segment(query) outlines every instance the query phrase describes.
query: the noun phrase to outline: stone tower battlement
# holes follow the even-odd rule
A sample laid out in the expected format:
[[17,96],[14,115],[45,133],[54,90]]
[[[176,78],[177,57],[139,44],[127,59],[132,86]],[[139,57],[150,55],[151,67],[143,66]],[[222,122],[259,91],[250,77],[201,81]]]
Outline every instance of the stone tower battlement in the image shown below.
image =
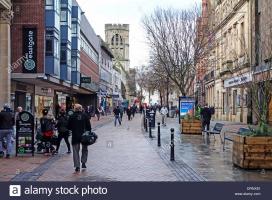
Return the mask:
[[118,30],[129,31],[129,24],[105,24],[105,30]]

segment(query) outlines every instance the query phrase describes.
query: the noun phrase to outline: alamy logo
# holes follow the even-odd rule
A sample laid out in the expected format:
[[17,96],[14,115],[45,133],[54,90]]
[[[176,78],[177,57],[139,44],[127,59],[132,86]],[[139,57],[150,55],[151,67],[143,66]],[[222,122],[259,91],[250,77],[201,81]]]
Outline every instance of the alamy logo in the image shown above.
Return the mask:
[[9,196],[21,196],[21,185],[10,185],[9,188]]

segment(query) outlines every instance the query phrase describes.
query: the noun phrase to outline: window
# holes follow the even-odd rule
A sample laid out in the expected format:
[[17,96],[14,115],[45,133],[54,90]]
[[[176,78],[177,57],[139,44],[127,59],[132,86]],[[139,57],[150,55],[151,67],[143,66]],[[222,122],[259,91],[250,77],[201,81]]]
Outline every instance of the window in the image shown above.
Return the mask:
[[123,40],[121,36],[120,37],[120,45],[123,45]]
[[114,36],[113,36],[111,41],[111,45],[114,45]]
[[119,35],[117,34],[116,33],[115,38],[116,45],[119,45]]
[[61,22],[67,22],[67,11],[62,10],[61,13],[61,14],[60,18]]
[[73,23],[72,23],[72,29],[71,27],[72,31],[72,34],[77,34],[77,24]]
[[223,94],[223,111],[222,109],[223,113],[221,114],[226,114],[227,106],[227,95],[224,91]]
[[233,115],[236,115],[237,111],[237,90],[234,90],[233,93]]
[[53,10],[54,6],[54,2],[53,1],[55,0],[46,0],[46,10]]
[[46,40],[46,56],[53,56],[53,38],[49,38],[47,39]]
[[54,39],[54,56],[59,59],[60,55],[59,41],[60,40]]

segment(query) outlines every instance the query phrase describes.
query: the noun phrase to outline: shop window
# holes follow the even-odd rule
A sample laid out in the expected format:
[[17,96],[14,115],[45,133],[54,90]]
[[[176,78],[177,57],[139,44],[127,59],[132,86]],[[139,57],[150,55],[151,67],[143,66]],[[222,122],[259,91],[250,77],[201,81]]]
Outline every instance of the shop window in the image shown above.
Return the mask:
[[234,90],[233,93],[233,115],[236,115],[237,113],[237,90]]
[[223,96],[223,111],[222,109],[223,113],[221,114],[226,114],[227,106],[227,95],[224,91]]

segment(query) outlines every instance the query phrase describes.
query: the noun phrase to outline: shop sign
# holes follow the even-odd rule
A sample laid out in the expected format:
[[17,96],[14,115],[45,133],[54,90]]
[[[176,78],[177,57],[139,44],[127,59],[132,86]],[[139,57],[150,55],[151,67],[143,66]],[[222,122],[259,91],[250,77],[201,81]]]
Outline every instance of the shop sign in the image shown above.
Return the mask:
[[249,71],[249,73],[246,73],[236,77],[228,79],[224,81],[224,87],[227,88],[235,86],[244,84],[252,81],[252,75]]
[[34,155],[34,117],[31,113],[24,111],[20,113],[19,116],[18,120],[16,122],[16,156],[19,154],[27,154],[31,153],[33,157]]
[[91,83],[91,77],[81,77],[81,83]]
[[23,73],[37,73],[37,29],[35,28],[24,28],[23,31],[23,56],[26,58],[23,63]]

